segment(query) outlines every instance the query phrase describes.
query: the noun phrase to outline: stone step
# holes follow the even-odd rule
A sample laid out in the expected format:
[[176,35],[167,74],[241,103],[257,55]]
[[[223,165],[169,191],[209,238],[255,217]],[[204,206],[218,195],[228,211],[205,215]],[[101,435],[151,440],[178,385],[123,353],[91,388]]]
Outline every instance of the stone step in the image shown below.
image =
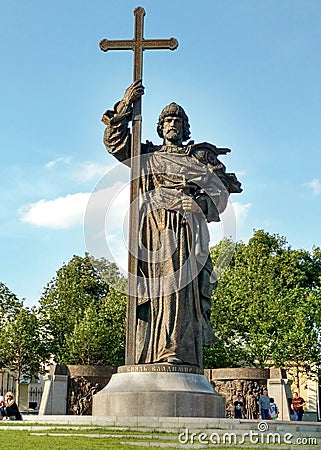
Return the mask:
[[[112,416],[108,417],[94,416],[60,415],[23,415],[24,423],[32,424],[30,423],[73,425],[101,426],[108,427],[138,428],[156,430],[175,430],[187,428],[198,430],[206,429],[231,430],[255,430],[262,421],[258,420],[240,419],[208,418],[168,417],[136,417]],[[290,421],[274,420],[263,422],[268,424],[269,428],[273,430],[285,431],[288,429],[294,431],[306,432],[313,431],[321,434],[321,422],[298,422]]]

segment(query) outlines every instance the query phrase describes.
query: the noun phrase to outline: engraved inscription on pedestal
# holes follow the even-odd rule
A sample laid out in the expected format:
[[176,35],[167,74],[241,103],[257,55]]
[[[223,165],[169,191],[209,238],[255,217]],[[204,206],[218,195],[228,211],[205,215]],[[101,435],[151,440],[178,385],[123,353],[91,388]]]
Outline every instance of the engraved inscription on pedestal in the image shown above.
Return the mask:
[[158,363],[160,364],[148,364],[130,365],[120,366],[118,369],[118,373],[144,373],[151,372],[155,373],[159,372],[172,373],[184,373],[199,374],[203,374],[203,372],[198,366],[178,365],[164,364]]

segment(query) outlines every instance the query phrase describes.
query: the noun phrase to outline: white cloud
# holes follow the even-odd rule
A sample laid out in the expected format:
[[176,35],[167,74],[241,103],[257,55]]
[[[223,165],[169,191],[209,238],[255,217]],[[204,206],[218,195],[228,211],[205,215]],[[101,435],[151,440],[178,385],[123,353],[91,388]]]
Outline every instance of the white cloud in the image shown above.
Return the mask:
[[53,200],[48,200],[42,199],[35,203],[25,206],[21,211],[20,221],[39,227],[45,227],[55,229],[65,229],[77,225],[82,224],[86,207],[90,194],[91,193],[78,193],[74,194],[69,194],[64,197],[60,197]]
[[22,207],[19,212],[21,221],[39,227],[44,227],[54,229],[65,229],[70,228],[76,225],[85,225],[90,231],[100,232],[105,230],[105,225],[112,233],[116,230],[126,234],[126,225],[129,201],[129,186],[118,181],[114,185],[100,189],[91,193],[90,192],[70,194],[51,200],[42,199],[34,203]]
[[306,183],[305,186],[306,186],[311,189],[314,195],[319,195],[321,192],[321,183],[319,179],[312,179],[311,181]]
[[70,157],[64,156],[66,157],[60,157],[54,160],[48,162],[43,166],[47,169],[50,169],[57,165],[59,163],[64,163],[69,164],[71,161],[71,157]]
[[86,181],[90,180],[94,178],[99,178],[106,174],[109,169],[110,171],[110,166],[102,165],[92,162],[89,161],[82,164],[80,170],[77,174],[77,178],[81,180]]

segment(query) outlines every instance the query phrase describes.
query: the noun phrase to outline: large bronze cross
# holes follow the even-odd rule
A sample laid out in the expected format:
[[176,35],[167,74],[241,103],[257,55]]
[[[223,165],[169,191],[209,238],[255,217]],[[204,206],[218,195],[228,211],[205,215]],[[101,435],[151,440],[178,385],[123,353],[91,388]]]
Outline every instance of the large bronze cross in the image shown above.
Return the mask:
[[[135,364],[136,340],[136,306],[137,288],[138,238],[137,234],[139,227],[139,215],[138,202],[140,183],[140,163],[139,159],[141,152],[141,126],[142,122],[141,113],[141,97],[133,105],[131,157],[130,196],[130,208],[129,221],[128,286],[127,316],[126,335],[126,343],[125,364]],[[178,47],[178,43],[175,38],[165,39],[144,39],[143,33],[145,10],[141,7],[137,7],[134,11],[135,20],[134,37],[132,40],[110,40],[104,39],[99,43],[100,47],[102,51],[115,50],[134,50],[134,67],[133,82],[142,79],[143,63],[143,50],[166,49],[174,50]]]

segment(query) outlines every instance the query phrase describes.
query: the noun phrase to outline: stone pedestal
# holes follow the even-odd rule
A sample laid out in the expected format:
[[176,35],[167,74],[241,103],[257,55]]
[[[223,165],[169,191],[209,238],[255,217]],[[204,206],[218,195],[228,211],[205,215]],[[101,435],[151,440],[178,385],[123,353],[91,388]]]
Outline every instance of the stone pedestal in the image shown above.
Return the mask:
[[27,383],[19,384],[19,398],[17,398],[17,403],[20,411],[27,411],[29,408],[29,384]]
[[44,389],[39,410],[39,415],[57,415],[66,414],[67,394],[68,376],[64,375],[45,375],[44,378]]
[[205,376],[201,373],[199,368],[190,366],[178,366],[167,364],[145,364],[147,365],[125,366],[120,367],[118,373],[113,375],[107,386],[93,397],[93,416],[125,416],[164,417],[225,417],[225,399],[216,393]]
[[290,411],[289,400],[287,400],[291,398],[291,388],[290,388],[292,381],[287,379],[273,378],[268,380],[267,386],[268,390],[268,394],[270,398],[274,398],[275,402],[278,406],[279,412],[278,418],[282,420],[291,420]]
[[68,377],[66,373],[66,367],[57,365],[51,369],[49,374],[44,376],[44,390],[42,396],[41,403],[39,409],[39,416],[44,415],[57,415],[66,414],[67,397]]

